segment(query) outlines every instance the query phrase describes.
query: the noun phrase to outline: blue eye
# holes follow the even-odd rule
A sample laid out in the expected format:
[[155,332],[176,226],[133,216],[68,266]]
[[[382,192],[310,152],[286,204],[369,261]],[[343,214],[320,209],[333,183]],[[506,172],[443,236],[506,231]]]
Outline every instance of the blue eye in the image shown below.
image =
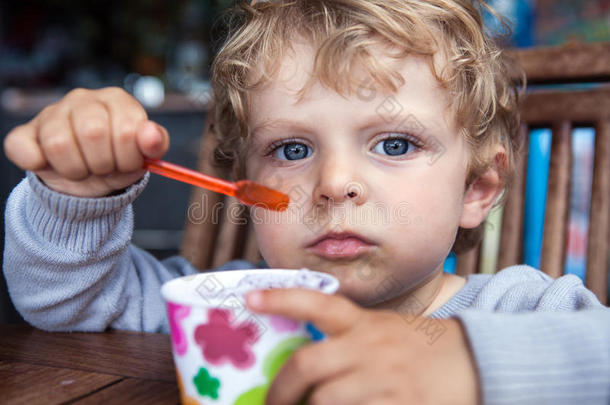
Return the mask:
[[312,152],[310,147],[303,143],[297,142],[292,142],[281,145],[274,150],[273,153],[276,158],[283,160],[298,160],[303,159],[310,156]]
[[392,156],[398,156],[403,155],[410,151],[415,147],[412,142],[406,139],[398,138],[389,138],[381,141],[376,144],[373,150],[378,153],[387,155]]

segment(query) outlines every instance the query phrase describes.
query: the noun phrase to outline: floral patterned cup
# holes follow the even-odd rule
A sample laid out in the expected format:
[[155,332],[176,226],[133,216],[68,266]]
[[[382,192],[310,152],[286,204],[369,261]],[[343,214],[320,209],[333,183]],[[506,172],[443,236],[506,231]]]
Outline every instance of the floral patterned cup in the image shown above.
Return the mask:
[[263,405],[268,387],[283,364],[300,346],[318,338],[318,333],[313,326],[281,317],[256,314],[246,309],[244,297],[248,290],[264,288],[300,287],[317,289],[328,294],[335,293],[339,286],[338,280],[327,274],[305,270],[255,269],[203,273],[174,279],[164,284],[161,291],[166,302],[172,342],[173,354],[182,404],[255,405]]

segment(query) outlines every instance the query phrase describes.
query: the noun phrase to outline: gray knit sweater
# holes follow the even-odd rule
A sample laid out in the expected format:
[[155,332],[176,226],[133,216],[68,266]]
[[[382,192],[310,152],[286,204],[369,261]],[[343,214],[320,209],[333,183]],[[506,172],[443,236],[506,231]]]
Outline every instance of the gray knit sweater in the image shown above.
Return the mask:
[[[133,224],[131,203],[145,186],[148,176],[121,195],[99,199],[77,198],[57,193],[47,188],[33,174],[29,174],[15,189],[7,202],[4,271],[12,301],[24,318],[38,328],[53,331],[100,331],[111,328],[168,333],[168,326],[159,286],[174,277],[198,272],[184,258],[176,257],[160,262],[130,243]],[[460,291],[429,317],[431,323],[437,318],[456,317],[463,323],[473,351],[481,382],[483,402],[487,404],[610,404],[610,310],[602,305],[577,277],[569,275],[553,280],[541,272],[526,266],[513,266],[494,275],[472,275]],[[441,331],[432,324],[418,326],[433,341]],[[219,268],[225,270],[254,267],[252,263],[235,261]]]

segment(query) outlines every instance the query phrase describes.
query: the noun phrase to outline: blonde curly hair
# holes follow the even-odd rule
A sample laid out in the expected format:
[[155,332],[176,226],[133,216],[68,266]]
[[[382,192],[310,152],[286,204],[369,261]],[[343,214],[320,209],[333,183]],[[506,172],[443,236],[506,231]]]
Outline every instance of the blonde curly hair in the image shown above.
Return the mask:
[[[518,103],[521,89],[525,88],[524,75],[517,65],[508,60],[495,42],[485,32],[480,10],[486,8],[495,15],[481,0],[293,0],[288,1],[241,2],[229,11],[225,20],[226,38],[212,63],[213,115],[212,133],[219,139],[213,157],[218,166],[232,169],[233,178],[242,178],[245,174],[244,161],[249,139],[249,94],[273,78],[285,53],[296,39],[306,39],[316,50],[313,74],[302,93],[316,81],[342,94],[352,94],[358,84],[354,72],[363,70],[382,88],[395,92],[405,79],[381,63],[373,54],[372,49],[391,49],[390,57],[401,58],[411,55],[427,57],[432,72],[440,84],[449,94],[457,124],[471,151],[466,187],[492,165],[498,169],[506,191],[513,176],[515,155],[520,147]],[[475,229],[459,229],[453,249],[458,254],[477,244],[482,233],[482,225]],[[499,143],[507,151],[503,162],[494,161],[492,150]],[[445,66],[439,72],[433,61],[435,55],[441,55]]]

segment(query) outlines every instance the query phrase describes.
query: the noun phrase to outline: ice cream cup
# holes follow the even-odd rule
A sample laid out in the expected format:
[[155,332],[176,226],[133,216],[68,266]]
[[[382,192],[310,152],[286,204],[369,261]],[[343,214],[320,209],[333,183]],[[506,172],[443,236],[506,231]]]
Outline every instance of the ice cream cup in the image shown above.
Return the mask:
[[309,288],[330,294],[335,293],[339,286],[338,280],[328,274],[304,270],[272,269],[250,269],[205,273],[173,279],[162,286],[161,292],[166,302],[171,335],[173,355],[182,404],[255,405],[263,405],[268,387],[283,364],[299,347],[316,339],[317,331],[311,325],[277,316],[254,314],[245,307],[245,293],[254,289],[296,287]]

